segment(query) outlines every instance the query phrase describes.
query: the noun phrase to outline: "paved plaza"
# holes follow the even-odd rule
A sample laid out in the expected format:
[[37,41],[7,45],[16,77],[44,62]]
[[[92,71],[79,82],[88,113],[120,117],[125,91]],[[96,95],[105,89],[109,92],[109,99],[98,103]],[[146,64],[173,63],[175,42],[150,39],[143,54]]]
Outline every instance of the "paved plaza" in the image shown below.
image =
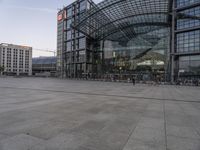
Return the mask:
[[200,150],[200,87],[194,87],[166,86],[139,85],[133,86],[129,83],[117,83],[88,81],[70,80],[39,78],[0,78],[0,150]]

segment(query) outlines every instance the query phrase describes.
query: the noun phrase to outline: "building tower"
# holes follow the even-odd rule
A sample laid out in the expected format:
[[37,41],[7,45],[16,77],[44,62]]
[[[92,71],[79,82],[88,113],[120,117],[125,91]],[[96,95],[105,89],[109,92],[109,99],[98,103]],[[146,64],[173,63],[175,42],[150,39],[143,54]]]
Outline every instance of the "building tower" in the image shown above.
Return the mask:
[[92,54],[91,50],[87,47],[87,41],[88,41],[87,37],[77,30],[72,27],[81,16],[84,12],[90,9],[92,1],[88,0],[77,0],[68,6],[64,8],[58,12],[57,23],[58,21],[57,38],[57,71],[59,76],[62,77],[79,77],[84,74],[89,73],[92,67],[90,64],[90,60],[92,59]]
[[188,78],[192,79],[199,78],[200,76],[200,68],[199,70],[200,64],[200,1],[198,0],[174,0],[173,6],[172,33],[172,47],[171,58],[172,74],[171,72],[172,78],[171,76],[172,80],[173,81],[179,78]]

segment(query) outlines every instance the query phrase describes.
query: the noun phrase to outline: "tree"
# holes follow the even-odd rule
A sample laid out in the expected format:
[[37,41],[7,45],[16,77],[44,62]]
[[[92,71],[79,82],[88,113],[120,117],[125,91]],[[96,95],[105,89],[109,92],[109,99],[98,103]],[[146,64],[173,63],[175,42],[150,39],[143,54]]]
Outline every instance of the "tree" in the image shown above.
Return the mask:
[[4,67],[2,66],[0,66],[0,76],[4,70]]

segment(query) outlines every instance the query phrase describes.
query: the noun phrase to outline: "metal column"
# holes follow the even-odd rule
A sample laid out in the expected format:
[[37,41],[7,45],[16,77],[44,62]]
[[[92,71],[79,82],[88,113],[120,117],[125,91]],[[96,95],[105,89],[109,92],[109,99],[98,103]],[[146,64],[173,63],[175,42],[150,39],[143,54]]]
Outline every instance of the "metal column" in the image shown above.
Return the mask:
[[170,57],[171,65],[171,82],[174,83],[175,71],[175,59],[174,55],[175,51],[175,37],[176,39],[175,33],[176,19],[176,15],[175,6],[176,0],[173,0],[172,16],[172,22],[171,37],[171,59]]

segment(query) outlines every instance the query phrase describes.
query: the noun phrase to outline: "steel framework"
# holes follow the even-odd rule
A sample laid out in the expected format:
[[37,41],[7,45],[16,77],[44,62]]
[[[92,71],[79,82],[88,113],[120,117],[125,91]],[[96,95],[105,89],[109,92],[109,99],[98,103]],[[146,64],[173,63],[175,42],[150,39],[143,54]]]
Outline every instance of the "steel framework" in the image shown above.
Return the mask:
[[147,33],[152,31],[170,26],[170,21],[171,4],[172,0],[105,0],[97,5],[92,2],[93,7],[84,14],[80,16],[78,22],[72,26],[91,38],[98,40],[119,40],[119,41],[132,39],[138,35]]

